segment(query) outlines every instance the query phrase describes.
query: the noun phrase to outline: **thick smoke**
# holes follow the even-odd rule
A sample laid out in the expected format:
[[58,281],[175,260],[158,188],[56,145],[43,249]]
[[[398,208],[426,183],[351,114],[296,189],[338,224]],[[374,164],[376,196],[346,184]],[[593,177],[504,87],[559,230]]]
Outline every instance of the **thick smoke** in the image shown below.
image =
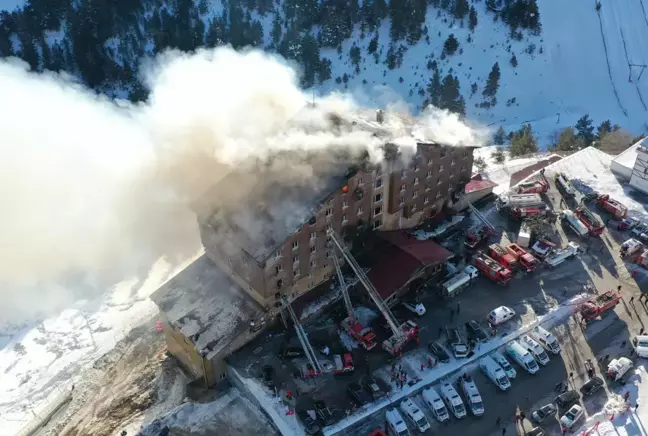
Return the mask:
[[[189,54],[172,51],[145,63],[141,73],[151,92],[148,103],[137,106],[100,97],[63,75],[30,73],[21,61],[0,62],[0,200],[2,204],[0,246],[0,275],[3,316],[18,311],[40,311],[79,298],[79,291],[70,291],[79,276],[99,289],[128,276],[145,274],[149,266],[162,255],[173,261],[185,258],[199,247],[195,216],[190,207],[211,194],[210,205],[225,208],[251,198],[261,202],[266,192],[251,186],[269,186],[274,190],[316,187],[341,166],[363,159],[380,161],[384,143],[407,135],[417,123],[417,133],[450,144],[478,145],[480,134],[443,111],[430,111],[418,121],[387,114],[385,124],[366,123],[355,118],[372,111],[359,108],[348,95],[331,95],[318,99],[316,107],[306,104],[311,98],[299,89],[296,70],[283,60],[258,51],[236,52],[226,47]],[[237,183],[229,183],[226,190],[209,191],[219,180],[234,171],[247,175]],[[45,294],[32,299],[26,288]],[[268,230],[261,225],[255,226],[260,234]],[[404,155],[414,152],[403,147]]]

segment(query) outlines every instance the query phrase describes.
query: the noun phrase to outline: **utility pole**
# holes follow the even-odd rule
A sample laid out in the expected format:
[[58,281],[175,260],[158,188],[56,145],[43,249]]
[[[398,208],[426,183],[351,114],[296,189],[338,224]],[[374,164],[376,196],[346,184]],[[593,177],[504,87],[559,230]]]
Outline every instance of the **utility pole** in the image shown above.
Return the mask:
[[87,329],[88,327],[89,332],[94,348],[97,349],[97,345],[91,328],[87,317],[84,312],[80,311],[81,315],[84,319],[86,323]]

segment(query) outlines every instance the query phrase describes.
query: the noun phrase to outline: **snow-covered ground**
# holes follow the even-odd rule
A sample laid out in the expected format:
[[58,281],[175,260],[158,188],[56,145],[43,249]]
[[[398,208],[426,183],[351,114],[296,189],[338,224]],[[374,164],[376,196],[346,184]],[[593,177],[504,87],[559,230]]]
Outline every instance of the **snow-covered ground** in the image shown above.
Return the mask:
[[[173,267],[161,259],[152,268],[144,282],[139,282],[135,279],[122,281],[109,290],[98,305],[93,305],[86,301],[80,301],[57,316],[44,320],[39,325],[27,327],[12,334],[0,352],[0,422],[1,434],[15,434],[44,409],[63,391],[75,383],[82,369],[114,347],[117,342],[126,336],[131,329],[150,319],[158,313],[157,306],[147,297],[165,281],[185,265]],[[96,307],[92,312],[86,312],[88,306]]]

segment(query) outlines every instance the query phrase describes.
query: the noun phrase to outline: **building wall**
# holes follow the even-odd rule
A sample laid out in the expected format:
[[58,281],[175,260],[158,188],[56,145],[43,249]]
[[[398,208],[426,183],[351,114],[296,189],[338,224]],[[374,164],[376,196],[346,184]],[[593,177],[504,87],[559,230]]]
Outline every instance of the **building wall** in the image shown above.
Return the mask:
[[637,157],[633,168],[631,177],[629,182],[630,186],[644,193],[648,193],[648,148],[641,146],[637,148]]
[[203,378],[204,370],[207,372],[207,382],[208,386],[212,386],[218,380],[213,376],[212,363],[208,360],[203,358],[195,347],[195,345],[179,331],[165,322],[164,331],[165,336],[169,353],[175,357],[180,362],[184,369],[192,375],[194,379]]

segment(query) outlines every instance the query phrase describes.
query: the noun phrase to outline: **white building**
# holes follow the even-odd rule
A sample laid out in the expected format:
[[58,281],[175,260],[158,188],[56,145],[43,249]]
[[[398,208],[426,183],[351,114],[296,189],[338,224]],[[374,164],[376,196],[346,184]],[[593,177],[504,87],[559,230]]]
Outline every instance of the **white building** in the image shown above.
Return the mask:
[[618,177],[626,181],[630,181],[636,164],[640,149],[644,148],[643,144],[644,140],[642,139],[614,158],[610,165],[610,170]]

